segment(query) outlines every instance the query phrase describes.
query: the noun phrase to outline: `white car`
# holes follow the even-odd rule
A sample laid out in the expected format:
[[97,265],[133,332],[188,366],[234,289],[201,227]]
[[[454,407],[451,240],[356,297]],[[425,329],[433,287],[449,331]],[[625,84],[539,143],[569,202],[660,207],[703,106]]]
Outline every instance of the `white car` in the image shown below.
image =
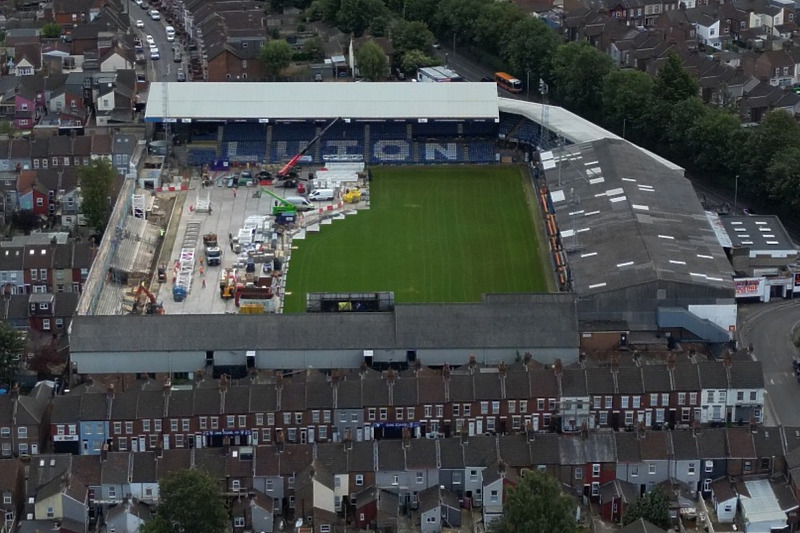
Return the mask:
[[149,10],[149,15],[152,20],[160,20],[160,15],[159,11],[155,10],[151,10],[150,12]]
[[135,0],[136,6],[137,4],[140,8],[143,4],[143,0]]
[[158,49],[153,47],[150,51],[150,56],[151,60],[159,60],[160,58],[160,54]]
[[141,19],[137,19],[139,20],[136,20],[136,27],[139,28],[144,28],[144,24],[142,20]]
[[152,35],[147,35],[145,39],[146,41],[151,47],[155,45],[155,41]]

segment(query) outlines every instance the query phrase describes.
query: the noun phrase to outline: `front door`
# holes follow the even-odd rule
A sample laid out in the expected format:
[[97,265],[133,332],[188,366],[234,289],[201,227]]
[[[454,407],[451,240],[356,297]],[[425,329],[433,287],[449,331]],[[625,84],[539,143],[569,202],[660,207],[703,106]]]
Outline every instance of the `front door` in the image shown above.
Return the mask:
[[476,434],[481,435],[483,432],[483,421],[481,418],[477,418],[475,422],[476,422]]

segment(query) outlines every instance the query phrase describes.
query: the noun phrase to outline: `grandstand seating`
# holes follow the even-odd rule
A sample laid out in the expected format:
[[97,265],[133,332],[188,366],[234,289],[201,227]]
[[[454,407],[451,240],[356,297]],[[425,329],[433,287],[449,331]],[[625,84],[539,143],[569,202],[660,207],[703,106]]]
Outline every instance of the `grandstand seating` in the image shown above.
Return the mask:
[[403,139],[380,139],[372,143],[372,148],[369,154],[369,163],[394,164],[410,163],[412,160],[411,147],[411,143]]
[[264,141],[257,142],[253,141],[230,141],[222,143],[222,158],[235,162],[261,162],[265,160],[266,156],[266,147]]
[[462,135],[465,137],[496,137],[497,125],[490,121],[483,121],[481,122],[466,122],[463,124]]
[[407,124],[404,122],[374,122],[370,124],[370,141],[383,140],[406,139],[407,135]]
[[309,142],[317,135],[317,125],[313,123],[277,123],[273,125],[272,141],[304,141]]
[[519,124],[520,120],[520,116],[500,112],[500,122],[497,127],[496,132],[498,136],[508,136],[511,131]]
[[481,141],[475,142],[466,143],[467,145],[468,156],[469,162],[476,163],[488,163],[496,161],[496,150],[493,142],[485,141]]
[[458,122],[435,122],[421,123],[413,123],[413,137],[451,137],[453,138],[458,136]]
[[187,164],[191,166],[199,166],[209,164],[217,158],[215,149],[211,148],[204,148],[190,147],[187,151]]
[[252,123],[231,123],[225,125],[223,129],[223,142],[239,141],[254,142],[259,142],[264,143],[266,139],[266,127],[264,124]]
[[541,126],[525,118],[513,134],[512,137],[524,142],[537,146],[540,144],[540,138]]

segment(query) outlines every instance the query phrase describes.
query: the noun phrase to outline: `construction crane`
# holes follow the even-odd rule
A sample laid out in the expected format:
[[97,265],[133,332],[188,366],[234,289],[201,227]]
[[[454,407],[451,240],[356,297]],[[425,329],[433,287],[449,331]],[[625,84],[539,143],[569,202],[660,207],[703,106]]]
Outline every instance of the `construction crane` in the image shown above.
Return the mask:
[[141,308],[140,300],[143,293],[148,298],[144,308],[145,314],[156,314],[160,315],[164,314],[163,304],[157,301],[152,292],[145,286],[143,281],[137,288],[134,294],[133,310],[135,311]]
[[340,120],[340,117],[337,117],[309,142],[301,151],[291,158],[287,164],[278,171],[277,178],[281,180],[291,177],[299,177],[293,169],[301,158],[321,139],[330,128]]

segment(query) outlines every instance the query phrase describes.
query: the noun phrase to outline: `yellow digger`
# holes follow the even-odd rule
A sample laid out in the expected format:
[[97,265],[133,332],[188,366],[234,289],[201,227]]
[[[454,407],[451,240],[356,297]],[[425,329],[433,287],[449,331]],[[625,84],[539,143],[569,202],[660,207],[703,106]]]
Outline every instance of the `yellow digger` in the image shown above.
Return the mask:
[[360,189],[354,188],[356,189],[347,189],[342,196],[342,200],[346,203],[354,204],[360,202],[362,194]]

